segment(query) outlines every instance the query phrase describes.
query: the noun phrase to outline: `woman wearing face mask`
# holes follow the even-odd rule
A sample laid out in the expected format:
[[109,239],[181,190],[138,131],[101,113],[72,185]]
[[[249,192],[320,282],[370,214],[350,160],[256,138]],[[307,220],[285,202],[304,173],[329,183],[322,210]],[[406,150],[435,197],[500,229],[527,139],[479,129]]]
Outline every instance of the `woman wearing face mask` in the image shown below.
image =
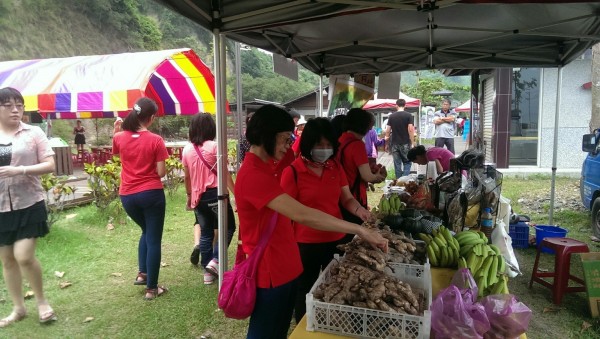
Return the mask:
[[[372,216],[351,194],[345,174],[343,170],[335,159],[338,144],[334,136],[331,122],[323,117],[309,120],[304,128],[300,144],[300,156],[282,173],[281,186],[286,193],[306,206],[322,211],[337,218],[341,218],[340,205],[365,222]],[[294,222],[294,231],[304,271],[299,277],[294,314],[296,323],[300,322],[306,311],[305,296],[318,277],[320,271],[327,266],[335,253],[341,253],[336,246],[347,241],[346,233],[322,231]]]

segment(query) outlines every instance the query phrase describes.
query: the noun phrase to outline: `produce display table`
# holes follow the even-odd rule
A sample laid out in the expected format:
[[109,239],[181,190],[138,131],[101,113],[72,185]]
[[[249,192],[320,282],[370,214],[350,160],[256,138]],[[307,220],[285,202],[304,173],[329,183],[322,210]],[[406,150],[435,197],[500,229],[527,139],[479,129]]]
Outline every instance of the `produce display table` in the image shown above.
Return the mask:
[[[435,268],[431,267],[432,289],[432,293],[434,297],[444,288],[449,285],[456,270],[447,268]],[[349,338],[349,337],[314,331],[314,332],[306,331],[306,316],[304,316],[299,324],[295,328],[289,337],[289,339],[332,339]],[[525,334],[522,334],[519,339],[525,339],[527,338]]]

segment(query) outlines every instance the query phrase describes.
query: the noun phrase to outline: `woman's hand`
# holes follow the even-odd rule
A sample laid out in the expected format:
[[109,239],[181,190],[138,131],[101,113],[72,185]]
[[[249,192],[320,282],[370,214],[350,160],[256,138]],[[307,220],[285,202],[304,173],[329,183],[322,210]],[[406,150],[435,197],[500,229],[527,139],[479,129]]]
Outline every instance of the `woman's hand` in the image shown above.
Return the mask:
[[361,220],[366,221],[370,221],[372,218],[372,214],[366,208],[360,207],[357,211],[356,216],[360,218]]
[[20,175],[24,175],[23,168],[24,167],[14,166],[1,166],[0,169],[0,178],[12,177],[15,176]]
[[388,240],[381,235],[378,230],[370,229],[360,226],[361,231],[357,235],[361,238],[369,243],[372,247],[376,249],[380,249],[387,254],[388,250]]

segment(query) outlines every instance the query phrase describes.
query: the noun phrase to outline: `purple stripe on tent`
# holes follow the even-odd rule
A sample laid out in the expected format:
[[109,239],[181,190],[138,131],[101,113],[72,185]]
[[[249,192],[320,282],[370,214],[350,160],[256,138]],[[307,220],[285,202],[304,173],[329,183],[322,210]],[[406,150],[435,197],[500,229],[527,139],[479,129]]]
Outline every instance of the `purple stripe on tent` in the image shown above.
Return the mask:
[[103,92],[83,92],[77,94],[77,107],[78,111],[101,111],[103,108]]
[[55,108],[56,111],[67,111],[67,112],[71,111],[71,94],[69,93],[57,93],[56,95]]
[[[6,80],[14,71],[22,69],[27,67],[40,61],[41,60],[29,60],[31,61],[26,61],[18,64],[18,66],[4,72],[0,72],[0,84],[4,83]],[[19,89],[17,90],[21,90],[23,89]]]
[[167,60],[158,67],[155,72],[164,78],[168,84],[170,88],[174,89],[176,99],[180,104],[180,110],[181,114],[196,114],[199,110],[198,100],[196,97],[195,89],[187,82],[189,75],[180,70],[173,65],[173,61]]
[[163,107],[165,115],[175,115],[176,113],[175,107],[175,103],[171,95],[167,90],[161,79],[156,76],[157,75],[152,74],[149,82],[151,86],[152,86],[154,90],[162,100]]

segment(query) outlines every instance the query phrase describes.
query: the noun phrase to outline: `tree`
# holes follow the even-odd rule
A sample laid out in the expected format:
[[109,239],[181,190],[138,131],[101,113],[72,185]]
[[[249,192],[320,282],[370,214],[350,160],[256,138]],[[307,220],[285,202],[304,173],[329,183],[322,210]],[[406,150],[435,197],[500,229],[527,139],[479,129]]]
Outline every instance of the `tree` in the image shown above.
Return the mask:
[[592,88],[592,103],[590,125],[590,132],[597,128],[600,128],[600,43],[598,43],[592,47],[592,68],[591,72]]

